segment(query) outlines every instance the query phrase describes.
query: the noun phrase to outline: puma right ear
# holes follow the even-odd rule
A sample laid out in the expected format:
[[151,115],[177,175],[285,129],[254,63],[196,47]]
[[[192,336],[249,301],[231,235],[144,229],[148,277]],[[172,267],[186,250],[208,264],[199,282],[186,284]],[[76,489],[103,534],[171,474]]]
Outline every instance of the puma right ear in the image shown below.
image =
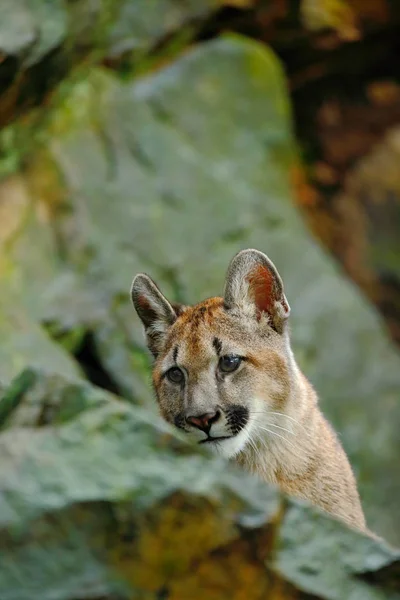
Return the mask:
[[283,283],[275,266],[266,255],[256,250],[250,249],[241,251],[232,259],[227,272],[224,294],[225,305],[229,308],[237,308],[242,311],[255,316],[260,321],[263,316],[267,317],[270,324],[278,333],[282,333],[286,321],[290,313],[290,308],[283,290]]
[[156,357],[162,348],[166,335],[168,329],[175,321],[177,317],[177,312],[163,295],[151,278],[144,274],[138,274],[133,281],[131,289],[131,298],[137,313],[141,320],[144,326],[148,347],[152,354]]

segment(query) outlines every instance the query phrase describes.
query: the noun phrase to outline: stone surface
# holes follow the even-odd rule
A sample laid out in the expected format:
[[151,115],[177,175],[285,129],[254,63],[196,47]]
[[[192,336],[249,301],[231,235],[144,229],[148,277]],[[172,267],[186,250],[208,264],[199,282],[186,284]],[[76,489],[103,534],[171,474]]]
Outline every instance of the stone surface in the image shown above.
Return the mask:
[[[194,0],[152,0],[151,4],[141,0],[84,0],[76,2],[37,0],[2,0],[0,10],[0,128],[8,125],[26,111],[41,104],[49,93],[81,62],[87,67],[106,59],[111,64],[115,61],[125,60],[130,64],[142,69],[147,60],[146,54],[165,41],[173,43],[176,37],[180,48],[193,37],[193,25],[201,23],[219,6],[218,0],[207,0],[199,3]],[[9,165],[3,165],[5,148],[8,154],[16,151],[24,156],[30,149],[13,144],[9,149],[10,133],[2,132],[0,136],[0,175]],[[182,30],[189,32],[180,40]],[[30,139],[27,146],[33,147]]]
[[[59,323],[63,322],[62,312],[61,291],[64,285],[64,293],[69,294],[73,291],[74,276],[68,277],[60,262],[52,231],[45,217],[42,206],[38,199],[34,202],[22,177],[15,176],[4,181],[0,188],[0,283],[2,290],[0,297],[0,381],[7,383],[28,364],[52,372],[57,372],[74,377],[80,377],[80,369],[70,355],[53,341],[40,323],[55,320]],[[79,314],[76,310],[72,321],[76,332],[79,328]],[[68,319],[71,325],[71,314]]]
[[0,552],[0,597],[4,600],[75,600],[79,598],[129,599],[135,597],[155,600],[161,597],[176,600],[190,598],[228,599],[301,598],[381,600],[398,598],[400,555],[383,543],[364,537],[310,508],[279,497],[276,491],[177,438],[165,423],[143,408],[134,407],[85,383],[71,383],[57,376],[45,376],[33,370],[25,370],[3,393],[0,403]]

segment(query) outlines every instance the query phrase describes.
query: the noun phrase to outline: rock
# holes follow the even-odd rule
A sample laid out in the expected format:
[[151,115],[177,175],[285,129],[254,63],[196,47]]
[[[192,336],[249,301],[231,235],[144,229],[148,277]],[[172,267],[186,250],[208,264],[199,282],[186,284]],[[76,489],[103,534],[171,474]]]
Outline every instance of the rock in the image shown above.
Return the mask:
[[[123,0],[119,4],[109,35],[109,48],[107,56],[111,58],[124,54],[133,50],[138,55],[142,57],[157,43],[182,30],[185,26],[209,16],[213,9],[218,6],[218,0],[207,0],[200,3],[195,0],[189,0],[183,3],[178,0],[156,0],[150,8],[146,0],[137,0],[133,2],[129,0]],[[163,18],[159,19],[162,12]]]
[[[349,529],[344,529],[339,522],[326,519],[325,515],[315,513],[311,516],[308,507],[291,502],[280,526],[277,545],[278,549],[273,565],[273,569],[298,589],[324,599],[335,600],[364,598],[373,600],[381,595],[385,598],[398,597],[398,567],[399,551],[394,550],[374,539],[368,539]],[[375,582],[382,586],[381,591],[373,587]],[[380,577],[385,572],[384,579]]]
[[0,351],[0,381],[3,385],[9,382],[12,377],[28,364],[40,368],[49,373],[56,372],[65,374],[73,378],[79,378],[81,375],[79,367],[71,357],[51,339],[42,327],[27,315],[22,306],[18,306],[12,298],[3,293],[0,303],[0,336],[1,340]]
[[[143,60],[147,52],[167,38],[180,37],[180,28],[190,26],[203,20],[218,6],[217,0],[208,0],[201,3],[191,0],[183,3],[178,0],[154,0],[151,7],[143,0],[119,0],[115,3],[108,0],[82,0],[78,2],[65,2],[61,0],[28,2],[24,0],[2,0],[0,8],[0,73],[2,87],[0,101],[0,128],[13,122],[17,116],[40,104],[49,92],[78,64],[84,61],[86,67],[107,58],[110,62],[132,50],[136,53],[135,59]],[[0,135],[0,148],[7,145],[7,139]],[[2,170],[0,161],[0,175]]]
[[[76,378],[82,375],[78,365],[64,349],[52,341],[40,321],[52,321],[63,322],[59,291],[68,278],[68,286],[64,286],[64,294],[70,294],[73,290],[73,276],[67,278],[67,270],[62,270],[57,259],[57,249],[54,243],[53,233],[43,216],[43,208],[38,199],[34,204],[22,176],[15,176],[4,181],[0,186],[0,283],[2,290],[0,301],[0,382],[7,383],[27,364],[41,368],[49,372],[56,372]],[[77,310],[73,326],[78,327]]]
[[58,376],[49,376],[27,369],[6,389],[0,402],[0,552],[0,597],[4,600],[75,600],[79,598],[129,599],[133,597],[178,600],[184,598],[236,599],[291,598],[362,598],[373,600],[398,598],[394,585],[399,584],[400,555],[385,544],[352,531],[306,505],[281,499],[276,492],[242,472],[177,438],[165,423],[143,408],[134,407],[85,383],[71,383]]

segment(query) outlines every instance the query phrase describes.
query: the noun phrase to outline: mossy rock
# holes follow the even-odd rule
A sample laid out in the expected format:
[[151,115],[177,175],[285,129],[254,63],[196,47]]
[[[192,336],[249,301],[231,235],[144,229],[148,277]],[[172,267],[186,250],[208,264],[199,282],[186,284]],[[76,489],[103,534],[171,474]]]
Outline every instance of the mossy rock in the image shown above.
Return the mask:
[[59,376],[46,376],[30,369],[22,373],[3,393],[0,403],[0,532],[0,597],[4,600],[75,600],[79,598],[129,599],[135,597],[155,600],[160,597],[176,600],[191,598],[249,600],[307,598],[364,600],[398,599],[400,554],[381,542],[364,536],[308,506],[281,498],[277,491],[178,438],[165,423],[146,410],[128,404],[87,384],[70,383]]

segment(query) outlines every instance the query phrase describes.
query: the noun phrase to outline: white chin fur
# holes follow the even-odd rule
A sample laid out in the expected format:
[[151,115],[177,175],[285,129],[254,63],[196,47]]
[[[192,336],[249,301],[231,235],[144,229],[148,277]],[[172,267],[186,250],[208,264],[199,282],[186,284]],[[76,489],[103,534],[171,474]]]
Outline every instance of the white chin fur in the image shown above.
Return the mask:
[[[250,416],[249,420],[245,427],[236,435],[226,439],[218,440],[205,444],[209,448],[216,454],[228,459],[232,458],[244,449],[250,439],[255,423],[254,414],[259,414],[263,403],[256,402],[256,407],[260,403],[259,411]],[[228,427],[227,429],[226,418],[214,424],[211,429],[211,436],[214,437],[225,436],[230,434]],[[204,432],[193,428],[190,432],[191,438],[199,442],[204,440],[208,437]]]
[[237,435],[230,438],[207,444],[208,447],[212,449],[213,452],[225,458],[232,458],[240,452],[245,446],[249,438],[248,425],[237,434]]

